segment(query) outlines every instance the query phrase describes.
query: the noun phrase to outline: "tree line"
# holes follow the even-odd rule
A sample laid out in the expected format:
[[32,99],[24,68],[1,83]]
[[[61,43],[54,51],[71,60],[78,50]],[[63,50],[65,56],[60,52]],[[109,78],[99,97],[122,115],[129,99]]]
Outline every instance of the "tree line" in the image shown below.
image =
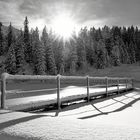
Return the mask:
[[[81,29],[78,34],[78,35],[74,32],[69,40],[65,41],[61,38],[55,35],[51,30],[47,30],[46,25],[44,28],[40,36],[38,28],[29,30],[29,22],[26,16],[24,23],[24,31],[20,30],[17,35],[13,32],[13,28],[11,22],[8,28],[8,31],[6,35],[3,34],[2,27],[2,23],[0,23],[0,57],[5,59],[0,62],[0,72],[7,72],[11,74],[26,74],[26,71],[30,68],[32,72],[31,74],[37,74],[42,75],[46,74],[50,75],[63,74],[65,73],[74,74],[78,71],[88,69],[86,68],[91,67],[94,69],[103,69],[107,67],[114,66],[118,66],[122,64],[131,64],[140,61],[140,30],[136,27],[132,26],[128,27],[121,27],[115,26],[111,27],[105,26],[102,28],[95,29],[94,27],[87,29],[86,27]],[[29,67],[25,67],[28,65]]]

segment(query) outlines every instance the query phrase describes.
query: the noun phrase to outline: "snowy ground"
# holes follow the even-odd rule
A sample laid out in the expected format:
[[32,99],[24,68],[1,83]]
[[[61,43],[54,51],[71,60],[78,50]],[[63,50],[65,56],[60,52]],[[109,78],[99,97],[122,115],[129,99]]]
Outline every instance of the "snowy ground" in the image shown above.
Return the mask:
[[40,140],[83,140],[87,139],[88,140],[94,140],[92,139],[99,140],[140,140],[140,91],[133,91],[133,92],[120,96],[111,98],[97,103],[93,102],[74,105],[67,107],[59,111],[43,112],[36,114],[31,113],[15,112],[8,111],[4,110],[0,110],[0,140],[21,140],[25,139]]

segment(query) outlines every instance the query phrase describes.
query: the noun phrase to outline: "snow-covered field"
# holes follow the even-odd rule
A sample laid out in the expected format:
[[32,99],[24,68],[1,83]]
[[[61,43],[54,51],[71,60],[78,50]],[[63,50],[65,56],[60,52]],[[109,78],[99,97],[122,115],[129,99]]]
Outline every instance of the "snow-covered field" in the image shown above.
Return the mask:
[[97,103],[92,102],[74,105],[67,107],[59,111],[43,112],[36,114],[31,113],[15,112],[8,111],[4,110],[0,110],[0,140],[21,140],[25,139],[38,140],[86,140],[84,139],[90,140],[94,140],[92,139],[99,140],[140,140],[140,91],[133,91],[133,92],[120,96],[111,98]]

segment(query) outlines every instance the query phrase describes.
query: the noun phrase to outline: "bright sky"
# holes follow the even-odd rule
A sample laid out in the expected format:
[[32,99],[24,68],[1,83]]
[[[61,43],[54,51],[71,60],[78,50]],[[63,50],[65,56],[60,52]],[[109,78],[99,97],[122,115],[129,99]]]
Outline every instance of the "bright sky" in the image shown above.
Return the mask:
[[[97,27],[101,27],[105,25],[112,26],[112,25],[127,26],[132,25],[137,26],[135,25],[140,26],[140,0],[0,0],[0,21],[4,23],[2,24],[9,25],[10,20],[14,26],[19,28],[23,27],[23,24],[25,16],[28,16],[30,27],[34,27],[38,26],[40,30],[41,29],[45,26],[43,25],[51,26],[55,26],[56,22],[58,23],[57,19],[59,20],[59,24],[61,24],[65,29],[64,24],[66,25],[69,21],[69,23],[74,29],[78,24],[78,27],[85,26],[89,27],[92,26]],[[66,19],[60,21],[61,17],[66,17]],[[59,30],[58,28],[57,31]]]

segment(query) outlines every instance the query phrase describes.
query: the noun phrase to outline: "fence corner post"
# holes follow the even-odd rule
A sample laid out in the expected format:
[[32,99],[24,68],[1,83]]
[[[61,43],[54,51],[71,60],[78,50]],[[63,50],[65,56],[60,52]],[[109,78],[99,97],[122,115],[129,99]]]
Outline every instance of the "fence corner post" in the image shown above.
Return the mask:
[[88,103],[90,99],[89,92],[89,76],[87,74],[86,78],[87,86],[87,101]]
[[1,109],[6,109],[6,102],[5,104],[6,96],[6,78],[8,74],[9,73],[3,73],[1,76]]
[[60,75],[57,75],[57,104],[59,110],[61,107],[60,94]]

